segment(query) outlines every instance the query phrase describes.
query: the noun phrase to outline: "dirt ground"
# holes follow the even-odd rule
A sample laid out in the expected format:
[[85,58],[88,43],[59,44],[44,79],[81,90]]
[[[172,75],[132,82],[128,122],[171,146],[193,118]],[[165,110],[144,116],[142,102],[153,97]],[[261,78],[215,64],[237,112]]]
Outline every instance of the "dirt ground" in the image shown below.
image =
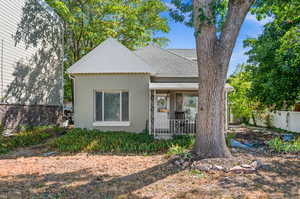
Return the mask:
[[142,156],[118,156],[98,154],[53,154],[49,156],[45,156],[44,151],[41,147],[32,147],[34,148],[20,149],[6,156],[0,156],[0,198],[81,198],[99,198],[103,199],[116,198],[123,199],[127,198],[140,199],[148,199],[152,198],[163,199],[183,198],[181,199],[220,198],[293,198],[300,199],[300,156],[288,154],[284,155],[270,155],[239,150],[234,150],[232,155],[251,160],[255,160],[260,159],[263,163],[263,167],[254,173],[250,174],[237,174],[220,172],[212,173],[200,173],[187,170],[183,170],[173,165],[164,155]]

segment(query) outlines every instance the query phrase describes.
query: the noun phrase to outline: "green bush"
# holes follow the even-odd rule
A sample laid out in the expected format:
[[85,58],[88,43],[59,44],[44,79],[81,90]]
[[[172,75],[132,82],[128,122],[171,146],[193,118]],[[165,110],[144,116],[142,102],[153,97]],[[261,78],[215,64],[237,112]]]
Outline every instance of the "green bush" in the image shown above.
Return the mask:
[[182,146],[180,146],[176,144],[177,145],[172,144],[170,148],[168,149],[167,154],[168,156],[177,155],[181,155],[187,152],[187,148],[186,148]]
[[300,152],[300,137],[292,141],[286,142],[285,142],[278,137],[274,138],[267,143],[270,149],[271,149],[277,152]]
[[19,147],[25,147],[34,145],[39,144],[46,140],[52,136],[53,136],[55,132],[60,131],[61,131],[61,128],[56,127],[52,126],[44,126],[40,127],[35,127],[30,129],[32,130],[27,130],[17,133],[13,136],[8,136],[10,137],[0,135],[0,154],[9,152],[9,151]]
[[170,140],[156,140],[152,136],[145,133],[140,134],[124,132],[103,132],[96,130],[72,129],[66,134],[53,140],[51,144],[52,147],[62,152],[91,152],[114,153],[127,153],[150,154],[168,151],[174,145],[186,148],[190,147],[193,143],[194,138],[191,136],[177,136]]

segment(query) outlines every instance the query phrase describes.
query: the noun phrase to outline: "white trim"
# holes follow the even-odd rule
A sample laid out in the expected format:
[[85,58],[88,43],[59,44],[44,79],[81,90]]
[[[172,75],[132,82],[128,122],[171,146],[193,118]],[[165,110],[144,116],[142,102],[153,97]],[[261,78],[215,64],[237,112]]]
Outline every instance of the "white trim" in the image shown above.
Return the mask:
[[[199,84],[197,83],[150,83],[149,85],[149,89],[152,90],[198,90],[199,88]],[[225,89],[227,90],[231,90],[234,88],[229,85],[230,84],[225,84]]]
[[154,120],[153,127],[154,131],[153,134],[155,137],[156,133],[156,127],[155,123],[157,122],[155,122],[156,118],[155,115],[155,111],[157,108],[157,101],[156,97],[157,93],[156,95],[156,90],[154,90],[154,111],[153,112],[154,116],[153,114]]
[[131,122],[125,122],[117,121],[113,121],[109,122],[107,121],[105,122],[95,122],[94,121],[93,126],[102,126],[100,127],[109,126],[107,127],[112,126],[130,126]]
[[150,134],[154,133],[152,131],[152,123],[151,125],[152,121],[152,115],[151,110],[152,100],[151,96],[152,98],[152,92],[149,88],[149,92],[148,92],[149,94],[148,99],[149,97],[148,104],[148,112],[149,110],[148,115],[148,133]]
[[[101,91],[102,95],[102,99],[101,103],[102,109],[102,121],[104,121],[104,111],[105,113],[104,106],[104,95],[105,95],[104,91]],[[98,121],[96,119],[95,117],[95,121]],[[96,109],[93,110],[96,112]]]

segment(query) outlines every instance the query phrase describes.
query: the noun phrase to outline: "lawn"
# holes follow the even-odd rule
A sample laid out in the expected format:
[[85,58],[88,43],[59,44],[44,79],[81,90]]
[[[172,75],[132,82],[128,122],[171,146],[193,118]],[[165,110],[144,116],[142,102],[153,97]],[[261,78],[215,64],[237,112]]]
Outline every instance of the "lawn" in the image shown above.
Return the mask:
[[[93,153],[98,150],[86,151],[88,144],[84,144],[76,150],[85,152],[70,153],[64,146],[60,150],[58,146],[75,145],[79,143],[70,142],[68,143],[62,142],[69,136],[82,133],[72,131],[38,146],[20,148],[0,157],[0,198],[117,198],[122,199],[127,198],[131,199],[154,198],[162,199],[177,198],[197,199],[202,198],[299,198],[300,186],[300,161],[299,154],[266,153],[250,152],[236,149],[231,151],[234,156],[250,160],[261,160],[264,166],[252,174],[237,174],[222,172],[202,172],[180,168],[174,165],[170,159],[165,153],[169,151],[182,152],[180,145],[183,141],[177,141],[176,146],[170,141],[156,141],[165,146],[170,146],[170,148],[159,148],[156,153],[142,150],[134,151],[129,148],[130,153],[114,153],[110,150]],[[139,141],[152,143],[152,139],[142,135]],[[48,156],[44,153],[55,149],[56,154]],[[95,141],[95,136],[89,134],[83,136]],[[244,128],[238,131],[251,132],[251,129]],[[111,139],[104,137],[110,134],[106,134],[100,139]],[[139,138],[133,136],[131,142]],[[124,148],[122,147],[118,152],[122,152]]]

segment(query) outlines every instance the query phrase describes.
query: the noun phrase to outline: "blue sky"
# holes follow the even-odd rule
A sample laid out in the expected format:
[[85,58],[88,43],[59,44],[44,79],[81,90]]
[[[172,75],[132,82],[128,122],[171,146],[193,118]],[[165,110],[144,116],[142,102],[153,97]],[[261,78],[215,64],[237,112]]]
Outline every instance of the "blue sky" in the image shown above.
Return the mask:
[[[236,66],[241,63],[247,62],[247,56],[243,54],[248,50],[243,47],[243,40],[244,40],[250,37],[252,38],[257,36],[262,33],[264,24],[270,21],[270,19],[266,19],[261,21],[257,21],[256,17],[249,13],[246,18],[243,24],[238,37],[231,59],[228,75],[232,74],[235,70]],[[168,13],[162,15],[168,18],[170,30],[170,32],[166,34],[159,34],[168,38],[170,41],[167,48],[195,48],[194,30],[180,23],[176,23],[174,20],[169,17]],[[168,0],[165,2],[169,2]]]

